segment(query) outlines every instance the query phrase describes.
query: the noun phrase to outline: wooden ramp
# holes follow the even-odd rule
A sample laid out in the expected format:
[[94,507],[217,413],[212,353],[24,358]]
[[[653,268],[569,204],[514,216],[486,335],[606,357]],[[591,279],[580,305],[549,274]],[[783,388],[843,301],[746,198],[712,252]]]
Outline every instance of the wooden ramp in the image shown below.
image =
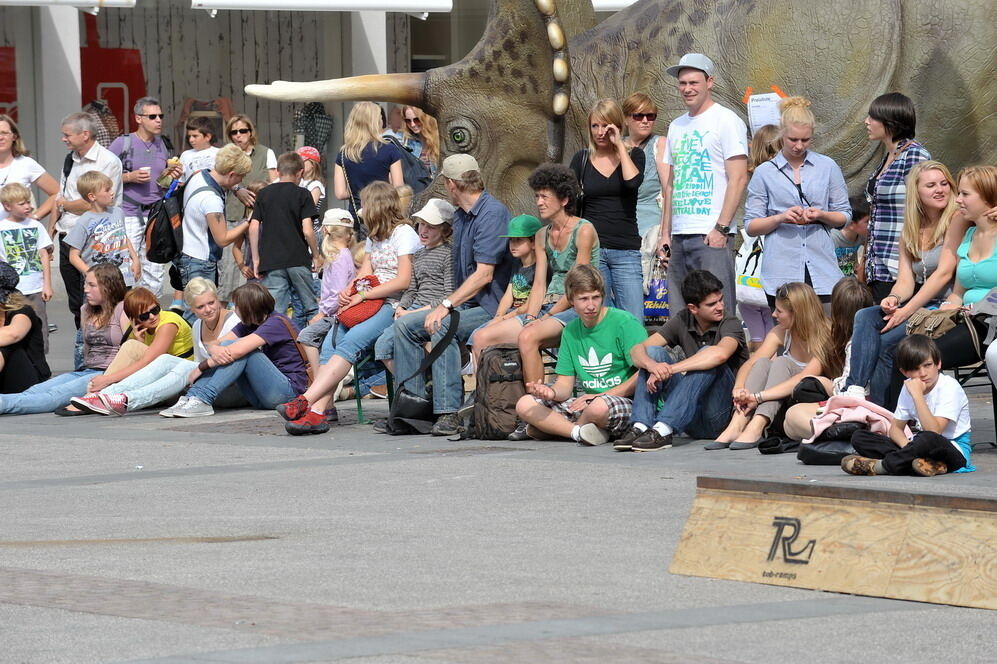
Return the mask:
[[695,500],[669,572],[681,574],[997,610],[997,500],[712,477],[698,477]]

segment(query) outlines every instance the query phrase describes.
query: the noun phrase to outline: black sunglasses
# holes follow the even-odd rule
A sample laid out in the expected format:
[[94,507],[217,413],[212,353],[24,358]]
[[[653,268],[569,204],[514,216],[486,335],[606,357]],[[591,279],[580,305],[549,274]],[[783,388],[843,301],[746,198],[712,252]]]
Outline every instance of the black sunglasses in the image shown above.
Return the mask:
[[247,134],[251,133],[251,129],[245,128],[238,129],[234,129],[229,132],[229,135],[232,136],[239,134]]
[[162,113],[158,113],[160,114],[144,114],[144,118],[145,117],[151,120],[160,119],[164,118],[164,114]]
[[153,308],[146,312],[137,315],[136,320],[140,322],[144,322],[148,320],[153,316],[159,315],[161,312],[161,307],[157,303]]
[[657,117],[657,113],[632,113],[631,116],[633,120],[638,121],[645,120],[651,121],[655,121]]
[[407,124],[420,124],[423,122],[418,118],[405,118],[404,121]]

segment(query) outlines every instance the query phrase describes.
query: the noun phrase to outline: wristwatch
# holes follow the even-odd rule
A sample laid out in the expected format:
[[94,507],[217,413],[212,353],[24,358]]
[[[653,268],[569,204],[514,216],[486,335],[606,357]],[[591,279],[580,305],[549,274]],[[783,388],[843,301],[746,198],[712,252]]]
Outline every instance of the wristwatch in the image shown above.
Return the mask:
[[715,223],[714,229],[724,235],[729,234],[731,227],[730,225],[724,226],[719,223]]
[[453,310],[454,306],[452,302],[447,298],[443,298],[445,299],[442,299],[440,304],[449,310]]

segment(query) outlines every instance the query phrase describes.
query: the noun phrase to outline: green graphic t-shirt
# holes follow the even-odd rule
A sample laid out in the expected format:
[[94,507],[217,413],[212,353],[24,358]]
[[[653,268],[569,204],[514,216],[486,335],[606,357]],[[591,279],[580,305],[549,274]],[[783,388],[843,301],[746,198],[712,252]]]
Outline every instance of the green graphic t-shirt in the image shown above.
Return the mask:
[[632,314],[615,308],[608,308],[602,322],[591,328],[584,327],[580,318],[570,322],[563,331],[555,372],[560,375],[577,377],[586,394],[596,394],[604,392],[625,382],[636,370],[633,366],[630,355],[630,349],[647,338],[645,329]]

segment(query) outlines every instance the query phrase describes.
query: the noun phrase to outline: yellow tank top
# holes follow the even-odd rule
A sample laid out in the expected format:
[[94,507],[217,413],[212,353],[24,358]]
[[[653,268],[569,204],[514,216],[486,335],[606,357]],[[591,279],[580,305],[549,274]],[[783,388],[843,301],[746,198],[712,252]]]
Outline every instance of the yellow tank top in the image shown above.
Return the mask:
[[[171,311],[163,310],[159,316],[159,320],[156,331],[163,326],[169,324],[173,324],[178,327],[178,331],[168,351],[168,354],[179,357],[189,357],[193,355],[193,341],[192,330],[189,324],[179,315]],[[151,346],[155,335],[146,333],[141,339],[147,346]]]

